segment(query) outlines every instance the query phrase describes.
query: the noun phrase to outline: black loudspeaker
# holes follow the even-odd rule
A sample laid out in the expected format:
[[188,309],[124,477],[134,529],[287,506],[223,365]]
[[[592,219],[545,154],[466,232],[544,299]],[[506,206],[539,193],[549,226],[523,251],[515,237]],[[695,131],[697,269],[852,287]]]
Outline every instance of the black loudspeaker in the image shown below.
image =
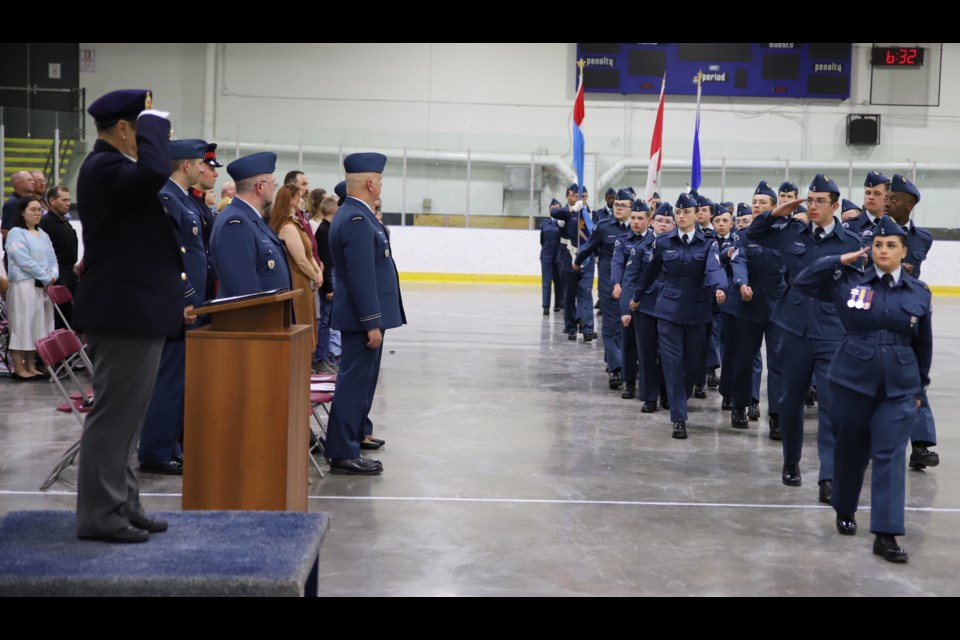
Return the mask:
[[852,114],[847,116],[846,145],[879,145],[880,141],[880,115],[864,115]]

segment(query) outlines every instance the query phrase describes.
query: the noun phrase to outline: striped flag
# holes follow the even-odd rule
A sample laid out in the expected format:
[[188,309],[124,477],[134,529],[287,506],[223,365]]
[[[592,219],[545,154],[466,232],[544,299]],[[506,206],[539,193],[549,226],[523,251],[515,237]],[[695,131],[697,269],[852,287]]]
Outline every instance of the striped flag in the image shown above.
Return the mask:
[[[583,74],[586,63],[582,59],[577,62],[579,69],[578,88],[573,111],[573,161],[577,176],[577,183],[579,188],[578,199],[582,198],[584,186],[585,144],[584,138],[581,128],[585,114]],[[593,229],[593,222],[585,207],[581,212],[581,218],[587,229],[588,235]]]
[[702,85],[702,71],[698,71],[697,78],[697,99],[695,123],[695,131],[693,141],[693,151],[691,167],[691,189],[697,190],[700,186],[702,178],[700,147],[699,140],[700,118],[701,91]]
[[660,190],[660,176],[662,161],[662,137],[664,106],[665,80],[665,72],[664,74],[660,96],[659,103],[651,145],[650,158],[645,194],[645,200],[649,201],[653,194]]

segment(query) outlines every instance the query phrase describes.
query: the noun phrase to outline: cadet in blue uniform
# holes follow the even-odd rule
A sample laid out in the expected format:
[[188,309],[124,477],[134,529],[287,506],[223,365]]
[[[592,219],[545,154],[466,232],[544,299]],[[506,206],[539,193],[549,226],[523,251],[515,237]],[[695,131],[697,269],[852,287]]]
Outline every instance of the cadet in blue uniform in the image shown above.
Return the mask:
[[344,204],[333,217],[329,233],[330,247],[336,273],[331,324],[342,332],[342,351],[337,387],[328,424],[326,450],[332,472],[356,475],[375,475],[383,472],[379,461],[362,457],[359,452],[366,434],[373,434],[373,425],[369,417],[379,375],[384,331],[406,324],[398,277],[388,236],[373,212],[373,204],[381,196],[382,174],[388,158],[378,153],[354,153],[344,159],[347,195]]
[[795,184],[789,181],[785,181],[779,186],[778,191],[777,200],[776,204],[782,204],[799,198],[799,187]]
[[[707,339],[704,344],[704,357],[702,361],[694,390],[694,397],[702,399],[707,398],[705,387],[709,384],[714,389],[720,384],[716,372],[720,366],[719,323],[714,321],[716,314],[716,308],[707,331],[708,331]],[[697,200],[697,211],[696,215],[697,227],[707,239],[717,240],[717,234],[711,222],[717,213],[717,204],[704,195],[693,191],[689,194]]]
[[613,297],[613,285],[611,281],[611,264],[617,239],[627,231],[627,223],[633,203],[632,195],[622,188],[616,195],[613,216],[602,219],[593,230],[587,242],[578,254],[573,263],[573,268],[578,271],[586,260],[596,255],[598,276],[598,296],[603,316],[602,330],[603,334],[604,358],[608,375],[608,385],[610,389],[619,389],[621,382],[621,350],[619,301]]
[[[540,255],[542,282],[542,307],[544,316],[549,316],[551,284],[554,291],[554,311],[559,311],[562,303],[560,270],[559,263],[560,239],[562,231],[555,220],[548,216],[541,222],[540,239],[541,250]],[[558,206],[559,202],[554,199],[551,203],[551,207]]]
[[264,211],[273,201],[276,185],[273,174],[276,166],[276,153],[260,152],[234,160],[227,167],[227,172],[236,183],[237,196],[217,216],[211,235],[210,250],[219,279],[218,298],[229,297],[291,287],[291,279],[283,243],[262,218]]
[[73,313],[74,328],[85,333],[94,366],[93,385],[96,402],[86,419],[80,442],[77,488],[77,534],[79,538],[119,543],[145,542],[150,534],[167,530],[167,522],[147,517],[140,502],[138,481],[131,462],[155,381],[165,338],[181,337],[184,327],[184,274],[181,247],[157,194],[171,173],[168,140],[171,125],[164,113],[153,110],[151,92],[143,90],[113,91],[95,100],[87,110],[96,122],[98,138],[79,170],[77,185],[78,212],[83,223],[84,273],[79,283]]
[[[169,149],[173,172],[158,194],[169,215],[179,239],[187,276],[183,306],[201,306],[205,298],[208,258],[202,234],[203,218],[200,208],[187,191],[196,182],[207,147],[207,141],[195,139],[169,141]],[[141,435],[138,456],[141,471],[169,475],[183,475],[182,450],[178,441],[183,431],[185,370],[185,338],[179,337],[166,339],[156,381]]]
[[602,220],[613,216],[614,212],[614,203],[617,198],[617,190],[611,187],[607,189],[605,196],[605,206],[594,211],[591,215],[592,220],[595,226]]
[[[916,186],[902,175],[894,175],[890,188],[886,195],[885,213],[893,219],[904,230],[906,237],[907,254],[903,261],[902,267],[909,274],[916,278],[920,276],[922,262],[926,259],[933,242],[932,235],[925,229],[916,226],[911,219],[912,211],[920,199],[920,193]],[[939,465],[939,455],[928,448],[936,445],[937,439],[934,419],[928,401],[925,388],[921,398],[921,404],[911,436],[912,451],[909,464],[912,469],[921,470]]]
[[[833,302],[819,301],[789,287],[775,310],[774,321],[783,331],[780,344],[780,359],[782,366],[783,393],[780,403],[781,428],[784,457],[782,480],[787,486],[801,486],[799,466],[802,451],[804,403],[814,375],[818,381],[824,381],[839,344],[842,330]],[[834,214],[839,206],[839,188],[835,182],[818,173],[810,185],[807,201],[811,223],[805,225],[795,217],[782,225],[777,224],[797,207],[798,200],[783,202],[772,210],[758,215],[745,234],[749,242],[760,243],[773,239],[784,257],[787,274],[791,279],[820,256],[845,254],[860,247],[860,238],[842,227]],[[833,455],[835,436],[830,420],[830,393],[820,394],[818,434],[819,474],[819,501],[829,504],[833,477]]]
[[[838,425],[833,498],[838,533],[849,535],[857,533],[855,515],[868,461],[872,465],[870,531],[875,534],[873,552],[892,562],[907,562],[907,553],[894,538],[904,534],[905,450],[914,422],[923,389],[928,385],[932,354],[931,295],[927,286],[907,273],[901,264],[907,253],[905,231],[889,217],[883,216],[876,226],[871,247],[839,256],[821,257],[796,277],[790,286],[835,304],[846,333],[828,374],[834,422]],[[874,263],[862,270],[853,266],[870,249]]]
[[841,199],[841,221],[845,223],[850,221],[862,215],[862,210],[857,204],[847,199]]
[[[728,280],[725,303],[717,306],[714,312],[712,339],[719,333],[719,354],[723,378],[716,381],[716,385],[722,398],[729,399],[732,394],[734,379],[732,374],[735,355],[740,348],[738,341],[738,328],[736,320],[736,314],[739,304],[739,296],[733,283],[731,260],[736,254],[738,238],[733,231],[733,218],[724,206],[717,205],[717,212],[712,221],[717,237],[720,261]],[[735,411],[732,417],[732,425],[737,428],[747,428],[747,417]],[[711,372],[715,377],[715,369]]]
[[588,241],[592,220],[588,229],[587,222],[591,214],[586,204],[587,193],[584,189],[582,198],[578,198],[579,188],[577,184],[571,184],[566,191],[567,205],[551,208],[550,215],[556,220],[563,230],[559,257],[561,274],[564,281],[564,331],[570,340],[576,340],[578,328],[583,334],[584,342],[592,341],[598,336],[594,331],[592,290],[594,260],[584,261],[579,272],[573,269],[573,255]]
[[722,304],[726,298],[727,279],[720,264],[716,240],[707,240],[696,227],[696,200],[685,194],[680,194],[675,211],[677,230],[659,238],[655,241],[653,258],[640,277],[630,305],[632,310],[638,307],[640,296],[663,274],[663,286],[657,299],[655,313],[658,320],[660,347],[673,426],[672,438],[686,439],[687,400],[692,394],[696,378],[703,366],[703,351],[714,302]]
[[[843,226],[862,237],[865,231],[871,232],[884,212],[886,194],[890,186],[890,179],[878,171],[872,171],[867,174],[864,183],[864,200],[863,213],[856,217],[843,223]],[[868,239],[865,244],[870,244]]]
[[613,287],[613,298],[617,301],[620,312],[621,346],[621,374],[624,389],[621,398],[626,399],[633,399],[635,395],[639,356],[635,329],[629,307],[630,294],[635,288],[643,266],[631,269],[629,275],[625,272],[630,261],[640,261],[635,254],[635,248],[653,233],[649,231],[650,217],[649,207],[640,200],[635,200],[630,213],[630,230],[617,238],[611,268],[611,280]]

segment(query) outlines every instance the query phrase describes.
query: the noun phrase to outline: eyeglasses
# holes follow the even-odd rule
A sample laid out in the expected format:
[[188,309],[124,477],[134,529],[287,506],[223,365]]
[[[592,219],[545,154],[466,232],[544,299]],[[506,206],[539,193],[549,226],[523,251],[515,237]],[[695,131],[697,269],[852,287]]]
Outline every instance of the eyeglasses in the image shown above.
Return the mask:
[[279,185],[277,182],[268,180],[260,180],[262,181],[257,181],[254,186],[256,187],[264,183],[268,184],[272,184],[273,188],[276,189]]
[[628,209],[632,206],[629,204],[624,204],[614,203],[614,208],[619,209]]
[[831,199],[819,198],[815,199],[809,198],[805,200],[806,204],[812,206],[812,205],[823,206],[827,205],[831,203]]

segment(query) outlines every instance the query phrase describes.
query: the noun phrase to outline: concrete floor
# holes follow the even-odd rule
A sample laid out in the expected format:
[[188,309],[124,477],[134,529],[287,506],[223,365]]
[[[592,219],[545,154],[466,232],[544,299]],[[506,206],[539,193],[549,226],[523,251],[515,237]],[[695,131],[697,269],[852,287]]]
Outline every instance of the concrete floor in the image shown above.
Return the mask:
[[[835,534],[833,510],[817,502],[815,410],[808,410],[801,488],[780,484],[781,445],[766,438],[766,415],[746,431],[733,430],[714,390],[706,400],[691,400],[688,441],[671,440],[669,413],[639,414],[640,404],[607,389],[600,344],[571,343],[563,336],[561,315],[540,316],[539,288],[514,285],[405,285],[404,300],[410,325],[387,333],[380,386],[372,415],[378,435],[388,441],[378,456],[386,470],[380,477],[312,476],[310,511],[329,511],[334,519],[321,556],[321,590],[324,595],[777,595],[960,595],[960,555],[955,550],[960,528],[960,442],[952,419],[960,404],[952,388],[960,374],[960,298],[935,299],[935,352],[929,400],[938,419],[942,466],[907,476],[907,534],[900,541],[910,554],[910,563],[896,566],[872,555],[868,510],[860,511],[861,532],[852,539]],[[36,490],[62,451],[80,435],[75,419],[52,411],[53,386],[0,381],[0,514],[17,509],[74,508],[76,467],[45,493]],[[144,474],[141,487],[148,510],[179,510],[180,479]],[[869,509],[869,479],[860,504]]]

